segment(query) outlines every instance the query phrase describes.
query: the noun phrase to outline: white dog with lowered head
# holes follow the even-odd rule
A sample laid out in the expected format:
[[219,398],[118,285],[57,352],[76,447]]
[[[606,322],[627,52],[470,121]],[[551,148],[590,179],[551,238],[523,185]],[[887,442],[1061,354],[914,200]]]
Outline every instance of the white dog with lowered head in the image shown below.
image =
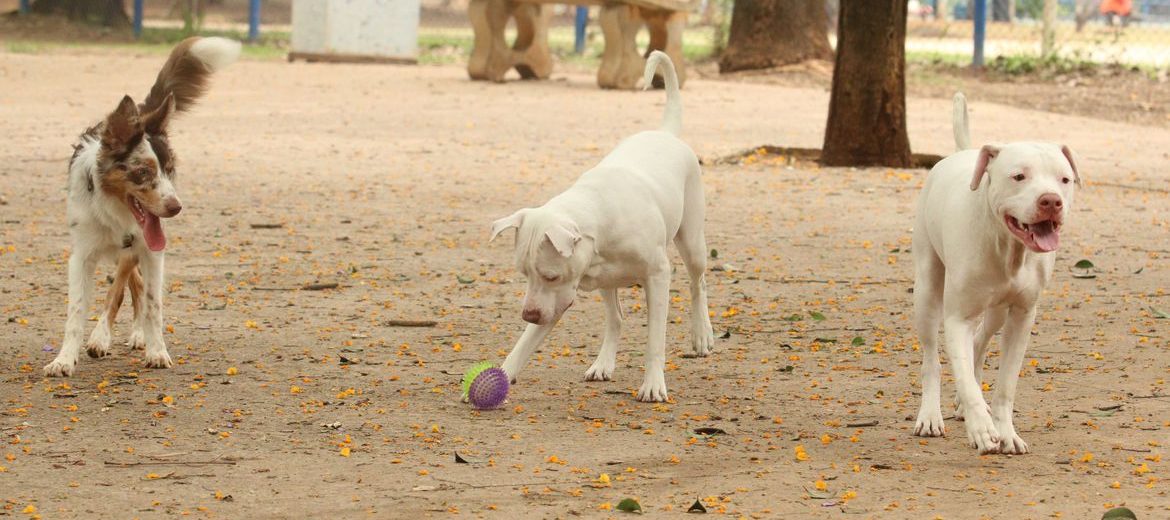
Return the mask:
[[[915,266],[915,324],[923,352],[922,401],[914,432],[918,436],[942,436],[945,431],[940,405],[940,366],[937,343],[939,323],[943,325],[945,347],[957,387],[956,417],[965,419],[968,441],[982,453],[1025,454],[1029,449],[1013,426],[1014,393],[1041,293],[1052,274],[1061,230],[1073,203],[1075,188],[1082,183],[1070,148],[1052,143],[1021,142],[970,149],[965,100],[961,93],[954,97],[953,121],[956,144],[960,151],[939,162],[930,172],[919,200],[913,239]],[[990,408],[985,401],[981,389],[982,369],[990,340],[1002,328],[1002,358]]]
[[516,228],[515,258],[518,270],[527,277],[528,285],[521,317],[529,324],[502,366],[513,381],[544,338],[573,303],[578,289],[600,291],[605,305],[605,334],[598,357],[586,373],[586,380],[611,380],[623,320],[616,289],[642,283],[647,301],[649,337],[644,358],[645,379],[636,397],[641,401],[665,401],[668,397],[664,374],[667,318],[672,267],[667,248],[673,239],[690,276],[692,348],[695,356],[707,356],[714,344],[705,291],[706,249],[704,234],[704,199],[699,162],[691,148],[677,137],[681,127],[681,105],[676,71],[666,54],[656,51],[650,55],[643,78],[648,86],[659,65],[664,69],[667,102],[662,130],[641,132],[624,140],[596,166],[582,175],[573,186],[538,208],[523,209],[492,224],[492,240],[506,229]]

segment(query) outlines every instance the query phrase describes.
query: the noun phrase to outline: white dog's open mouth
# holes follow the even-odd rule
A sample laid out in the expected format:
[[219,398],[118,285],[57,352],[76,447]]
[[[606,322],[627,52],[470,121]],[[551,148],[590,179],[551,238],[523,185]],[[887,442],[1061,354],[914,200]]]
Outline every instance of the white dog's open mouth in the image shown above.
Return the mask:
[[1054,220],[1045,220],[1032,223],[1021,223],[1018,219],[1006,214],[1004,218],[1008,229],[1032,251],[1043,253],[1054,251],[1059,247],[1059,234],[1061,226],[1061,222]]
[[166,239],[161,222],[160,218],[144,208],[142,206],[138,199],[132,196],[128,196],[128,205],[135,219],[143,231],[144,238],[149,249],[156,252],[165,250],[166,245]]

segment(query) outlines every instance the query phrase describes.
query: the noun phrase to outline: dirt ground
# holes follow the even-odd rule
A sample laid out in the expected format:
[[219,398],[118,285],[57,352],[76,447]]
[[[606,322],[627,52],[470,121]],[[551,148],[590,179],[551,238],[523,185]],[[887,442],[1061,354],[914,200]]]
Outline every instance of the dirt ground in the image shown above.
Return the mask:
[[[1039,138],[1067,143],[1079,153],[1085,178],[1032,341],[1018,394],[1017,427],[1034,452],[1023,456],[980,456],[966,445],[961,423],[948,419],[949,437],[925,440],[910,435],[918,402],[918,354],[910,323],[912,203],[926,171],[823,168],[765,156],[730,165],[713,159],[763,144],[819,148],[829,98],[823,89],[693,80],[684,91],[684,137],[705,159],[709,247],[717,251],[708,278],[718,351],[707,359],[686,359],[686,277],[676,273],[668,349],[669,404],[637,403],[646,317],[636,290],[622,291],[628,320],[614,382],[588,384],[581,379],[600,343],[602,307],[595,294],[584,294],[523,373],[504,410],[477,412],[459,401],[459,375],[476,360],[501,361],[520,332],[519,301],[525,286],[512,265],[511,237],[487,243],[489,222],[560,192],[624,136],[659,124],[663,93],[599,91],[588,74],[564,74],[544,83],[472,84],[457,67],[386,67],[243,61],[221,73],[202,105],[172,126],[185,211],[168,224],[166,338],[177,365],[171,370],[141,369],[141,355],[122,347],[105,360],[82,359],[74,378],[46,380],[39,371],[60,346],[66,299],[65,167],[75,135],[113,108],[123,94],[145,95],[161,57],[63,49],[41,54],[0,53],[0,166],[0,438],[0,516],[58,518],[228,518],[617,517],[616,504],[631,496],[653,517],[677,516],[698,500],[711,512],[753,518],[1098,518],[1106,508],[1124,504],[1144,519],[1170,517],[1168,354],[1167,302],[1170,132],[1159,128],[1017,109],[971,99],[975,141]],[[915,152],[950,152],[949,101],[911,98],[908,118]],[[1073,278],[1069,268],[1083,258],[1097,264],[1096,279]],[[434,328],[389,327],[391,319],[436,320]],[[295,290],[314,282],[340,284],[330,291]],[[118,345],[129,332],[125,313],[116,327]]]

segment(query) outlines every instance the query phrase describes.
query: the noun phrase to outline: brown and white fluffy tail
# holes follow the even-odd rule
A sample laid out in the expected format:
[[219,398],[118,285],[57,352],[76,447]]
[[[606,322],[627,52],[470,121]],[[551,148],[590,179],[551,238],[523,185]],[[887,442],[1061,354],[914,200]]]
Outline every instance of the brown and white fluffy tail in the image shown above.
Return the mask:
[[208,87],[211,74],[233,63],[240,54],[241,44],[233,40],[217,37],[191,37],[180,42],[172,51],[140,109],[143,114],[153,112],[164,103],[168,95],[174,95],[175,109],[180,112],[188,110],[204,93]]

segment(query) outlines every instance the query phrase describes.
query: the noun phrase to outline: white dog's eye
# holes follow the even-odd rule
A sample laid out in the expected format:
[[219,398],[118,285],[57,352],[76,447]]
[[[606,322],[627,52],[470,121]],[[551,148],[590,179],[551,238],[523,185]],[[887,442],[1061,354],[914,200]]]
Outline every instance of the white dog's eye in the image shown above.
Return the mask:
[[1026,179],[1026,176],[1022,173],[1021,173],[1014,175],[1012,178],[1016,181],[1022,181]]
[[1068,177],[1064,177],[1063,179],[1062,177],[1062,183],[1067,184],[1071,182],[1069,178]]

